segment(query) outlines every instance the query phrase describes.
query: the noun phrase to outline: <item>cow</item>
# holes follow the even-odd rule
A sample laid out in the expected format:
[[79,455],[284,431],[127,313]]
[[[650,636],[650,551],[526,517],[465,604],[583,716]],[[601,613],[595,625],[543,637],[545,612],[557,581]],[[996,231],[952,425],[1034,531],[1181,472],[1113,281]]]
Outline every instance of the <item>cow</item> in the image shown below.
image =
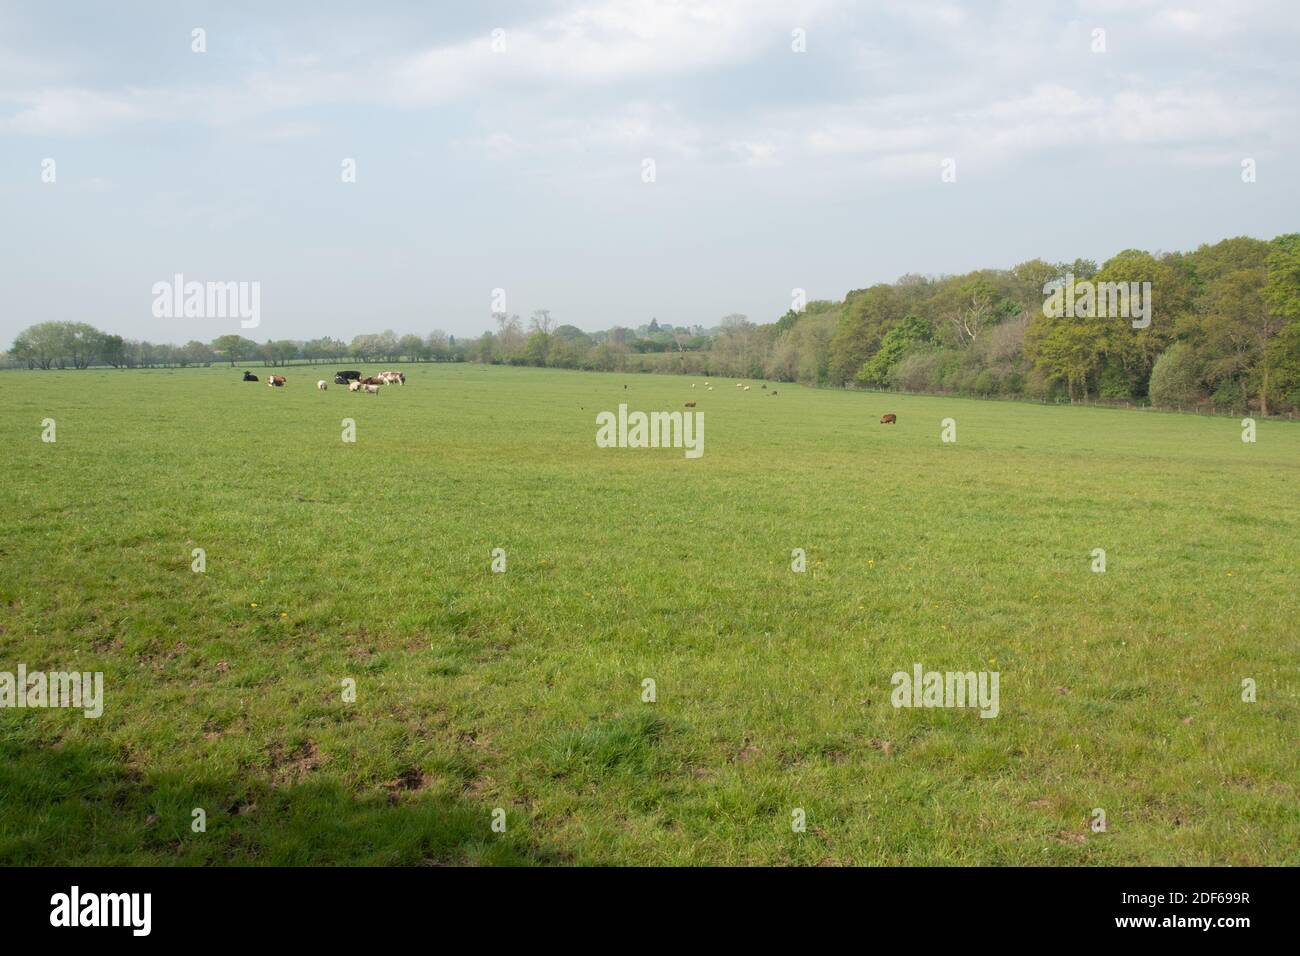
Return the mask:
[[359,380],[353,380],[348,383],[348,388],[350,392],[359,392],[363,386]]
[[380,387],[375,384],[365,384],[363,387],[366,393],[376,395],[380,393]]
[[259,381],[258,377],[250,372],[244,370],[242,381],[247,382],[255,382]]
[[345,377],[343,374],[339,373],[334,376],[334,384],[342,386],[347,386],[351,380]]
[[327,390],[327,384],[325,380],[318,380],[316,386],[318,390],[323,391]]
[[284,387],[286,384],[286,379],[284,376],[276,375],[269,375],[267,378],[267,383],[269,387]]
[[381,385],[385,382],[380,378],[374,376],[361,379],[361,383],[366,386],[377,385]]
[[686,408],[695,408],[697,403],[694,401],[686,402],[685,405]]
[[897,415],[892,413],[883,414],[880,420],[880,424],[895,424],[897,421]]
[[337,373],[337,376],[349,380],[358,380],[362,378],[361,372],[357,370],[344,370]]
[[385,371],[380,373],[379,378],[386,384],[397,384],[404,385],[405,379],[404,373],[397,371]]

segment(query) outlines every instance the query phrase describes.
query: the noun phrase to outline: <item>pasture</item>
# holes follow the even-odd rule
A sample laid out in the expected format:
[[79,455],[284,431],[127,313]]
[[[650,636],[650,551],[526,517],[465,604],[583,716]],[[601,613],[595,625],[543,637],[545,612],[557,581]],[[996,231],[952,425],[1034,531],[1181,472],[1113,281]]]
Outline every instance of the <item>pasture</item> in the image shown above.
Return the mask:
[[[1234,419],[808,389],[730,380],[569,372],[470,365],[403,366],[409,384],[366,397],[331,384],[334,367],[288,367],[283,390],[239,381],[240,370],[12,372],[0,375],[0,433],[8,456],[0,486],[0,669],[103,671],[104,716],[54,709],[0,709],[0,864],[1300,864],[1300,604],[1296,584],[1300,515],[1300,426],[1263,420],[1251,445]],[[595,447],[597,412],[679,410],[689,400],[706,416],[705,452]],[[891,674],[913,668],[1000,673],[1000,713],[891,706]],[[940,420],[955,419],[957,442],[940,442]],[[1093,548],[1106,549],[1106,573],[1091,571]],[[341,441],[343,417],[355,418],[356,442]],[[807,571],[791,571],[794,548],[806,549]],[[1242,702],[1244,678],[1257,682],[1257,702]],[[40,439],[45,418],[56,420],[56,442]],[[806,833],[791,830],[793,810],[805,811]],[[496,548],[506,551],[506,572],[490,569]],[[1106,832],[1093,831],[1094,808],[1105,810]]]

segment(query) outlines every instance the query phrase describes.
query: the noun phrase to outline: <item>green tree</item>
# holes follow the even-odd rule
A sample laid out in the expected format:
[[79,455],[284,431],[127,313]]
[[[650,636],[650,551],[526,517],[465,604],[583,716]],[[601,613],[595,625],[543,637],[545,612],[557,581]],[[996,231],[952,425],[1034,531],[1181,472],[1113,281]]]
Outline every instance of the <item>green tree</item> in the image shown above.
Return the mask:
[[217,337],[211,344],[211,347],[216,356],[223,360],[228,361],[231,367],[238,363],[242,362],[257,356],[260,348],[257,343],[242,336],[234,334],[230,334]]
[[1202,368],[1192,346],[1185,342],[1176,342],[1157,358],[1150,377],[1149,394],[1153,404],[1166,407],[1177,407],[1194,405],[1203,395],[1202,384]]
[[910,315],[883,336],[880,349],[862,367],[857,376],[858,381],[865,384],[889,385],[891,372],[901,359],[910,351],[930,343],[933,338],[933,326],[928,320],[916,315]]
[[832,384],[839,385],[852,381],[865,362],[877,351],[885,333],[900,318],[898,293],[890,285],[876,285],[862,292],[851,293],[845,304],[840,321],[830,345],[830,379]]

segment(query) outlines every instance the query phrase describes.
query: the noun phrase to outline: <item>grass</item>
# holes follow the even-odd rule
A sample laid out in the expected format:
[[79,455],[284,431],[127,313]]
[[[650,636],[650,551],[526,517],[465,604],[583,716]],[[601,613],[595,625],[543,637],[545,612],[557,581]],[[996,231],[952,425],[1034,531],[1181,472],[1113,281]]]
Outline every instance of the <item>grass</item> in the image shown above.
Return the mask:
[[[1261,420],[1254,445],[1231,419],[811,390],[781,383],[778,396],[697,379],[455,365],[410,368],[407,386],[370,397],[311,387],[332,369],[289,369],[286,390],[240,382],[237,369],[0,374],[0,435],[10,453],[0,489],[0,669],[103,671],[106,712],[96,721],[67,710],[0,710],[0,864],[121,864],[1300,864],[1297,543],[1300,539],[1300,426]],[[597,411],[675,409],[694,399],[707,420],[705,454],[595,447]],[[1000,713],[891,707],[891,674],[920,662],[926,669],[1000,672]],[[807,549],[807,573],[791,572],[791,549]],[[507,573],[491,573],[491,549],[506,549]],[[957,443],[939,441],[944,417],[957,420]],[[343,416],[356,419],[356,444],[341,442]],[[56,419],[57,443],[40,441],[42,419]],[[1092,549],[1106,549],[1107,572],[1091,573]],[[1258,702],[1242,702],[1242,679],[1257,681]],[[206,550],[206,572],[191,572],[192,549]],[[1106,810],[1106,833],[1090,829],[1093,808]],[[791,832],[793,809],[806,811],[807,832]],[[191,829],[194,808],[206,813],[206,833]],[[493,809],[505,810],[505,833],[492,830]],[[642,702],[644,679],[655,681],[656,702]],[[343,680],[355,680],[356,702],[343,701]]]

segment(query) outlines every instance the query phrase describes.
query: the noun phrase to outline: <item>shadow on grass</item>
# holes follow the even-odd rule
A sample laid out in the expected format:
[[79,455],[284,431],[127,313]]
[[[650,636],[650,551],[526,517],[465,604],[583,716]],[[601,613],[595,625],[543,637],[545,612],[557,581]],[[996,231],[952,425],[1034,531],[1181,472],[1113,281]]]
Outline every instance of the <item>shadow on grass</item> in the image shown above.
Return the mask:
[[[144,776],[125,765],[121,756],[105,746],[73,744],[41,748],[0,741],[0,865],[524,865],[563,862],[521,839],[522,823],[508,808],[506,834],[492,833],[492,807],[456,797],[423,794],[417,789],[357,795],[330,781],[309,781],[289,786],[273,786],[263,780],[218,779],[166,773]],[[206,832],[193,832],[196,808],[205,811]]]

